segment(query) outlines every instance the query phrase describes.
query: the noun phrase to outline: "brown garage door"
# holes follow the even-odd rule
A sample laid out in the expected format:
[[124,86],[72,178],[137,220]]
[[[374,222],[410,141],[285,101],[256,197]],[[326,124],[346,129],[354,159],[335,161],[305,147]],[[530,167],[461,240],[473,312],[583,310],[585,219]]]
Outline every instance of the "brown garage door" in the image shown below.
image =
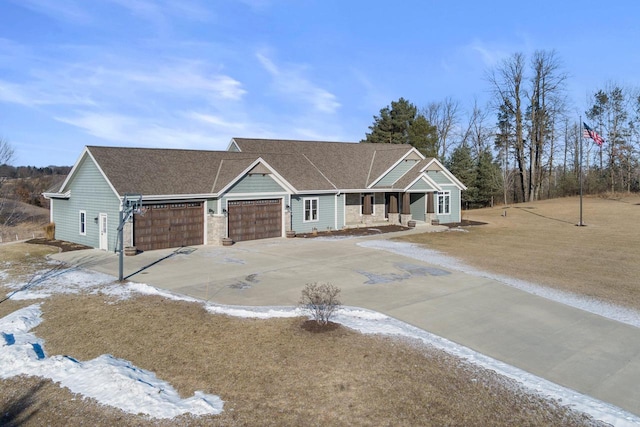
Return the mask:
[[265,199],[261,200],[228,201],[228,217],[229,237],[236,242],[241,241],[252,240],[282,236],[282,206],[281,199]]
[[187,203],[170,203],[145,205],[146,211],[144,215],[134,215],[134,244],[140,250],[150,250],[204,244],[204,218],[202,202],[189,202]]

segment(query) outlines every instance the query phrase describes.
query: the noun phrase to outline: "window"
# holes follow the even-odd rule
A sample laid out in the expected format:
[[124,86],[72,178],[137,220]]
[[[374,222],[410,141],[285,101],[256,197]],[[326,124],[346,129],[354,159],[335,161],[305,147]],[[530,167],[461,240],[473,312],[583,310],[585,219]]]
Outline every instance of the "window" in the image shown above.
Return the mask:
[[450,214],[450,191],[442,191],[437,193],[437,214],[442,215]]
[[361,194],[360,211],[361,215],[375,215],[375,205],[374,194],[369,193],[367,194]]
[[304,200],[304,222],[318,221],[318,206],[319,198],[308,198]]
[[86,235],[86,211],[80,211],[79,214],[79,234],[82,235]]

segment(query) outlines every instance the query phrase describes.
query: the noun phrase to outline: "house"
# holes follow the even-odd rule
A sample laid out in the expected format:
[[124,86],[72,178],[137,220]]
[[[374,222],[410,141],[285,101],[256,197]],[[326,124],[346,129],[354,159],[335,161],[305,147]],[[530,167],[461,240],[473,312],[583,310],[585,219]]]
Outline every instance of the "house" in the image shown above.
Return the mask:
[[299,233],[340,229],[368,224],[406,224],[410,220],[447,223],[460,222],[460,192],[467,188],[436,159],[426,157],[409,145],[327,142],[234,138],[226,151],[134,148],[86,146],[69,175],[57,191],[43,194],[50,200],[50,219],[56,226],[56,238],[110,251],[116,249],[120,212],[125,194],[141,194],[144,215],[134,215],[124,226],[124,244],[146,250],[204,244],[219,245],[224,237],[239,241],[285,236],[289,229]]

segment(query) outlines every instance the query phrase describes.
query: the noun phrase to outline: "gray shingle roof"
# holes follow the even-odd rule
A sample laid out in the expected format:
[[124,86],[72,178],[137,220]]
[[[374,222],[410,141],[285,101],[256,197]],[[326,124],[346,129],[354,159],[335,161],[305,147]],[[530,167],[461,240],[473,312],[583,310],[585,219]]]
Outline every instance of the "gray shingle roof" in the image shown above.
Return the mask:
[[298,191],[327,191],[347,189],[363,189],[391,167],[413,148],[407,145],[325,142],[234,138],[241,152],[196,150],[87,146],[87,150],[110,181],[118,194],[135,193],[146,195],[182,195],[219,193],[260,157]]
[[400,158],[412,150],[412,146],[405,144],[379,144],[312,141],[302,141],[238,138],[232,138],[243,153],[272,153],[283,152],[300,154],[306,157],[332,183],[339,189],[363,189],[394,165]]

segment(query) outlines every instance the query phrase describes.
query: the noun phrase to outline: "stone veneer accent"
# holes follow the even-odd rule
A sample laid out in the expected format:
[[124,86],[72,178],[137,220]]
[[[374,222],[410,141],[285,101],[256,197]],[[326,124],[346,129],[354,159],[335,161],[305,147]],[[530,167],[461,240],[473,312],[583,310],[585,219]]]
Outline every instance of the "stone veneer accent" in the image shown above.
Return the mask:
[[225,216],[222,214],[215,214],[211,215],[207,215],[207,245],[222,246],[222,240],[226,235],[226,225]]

